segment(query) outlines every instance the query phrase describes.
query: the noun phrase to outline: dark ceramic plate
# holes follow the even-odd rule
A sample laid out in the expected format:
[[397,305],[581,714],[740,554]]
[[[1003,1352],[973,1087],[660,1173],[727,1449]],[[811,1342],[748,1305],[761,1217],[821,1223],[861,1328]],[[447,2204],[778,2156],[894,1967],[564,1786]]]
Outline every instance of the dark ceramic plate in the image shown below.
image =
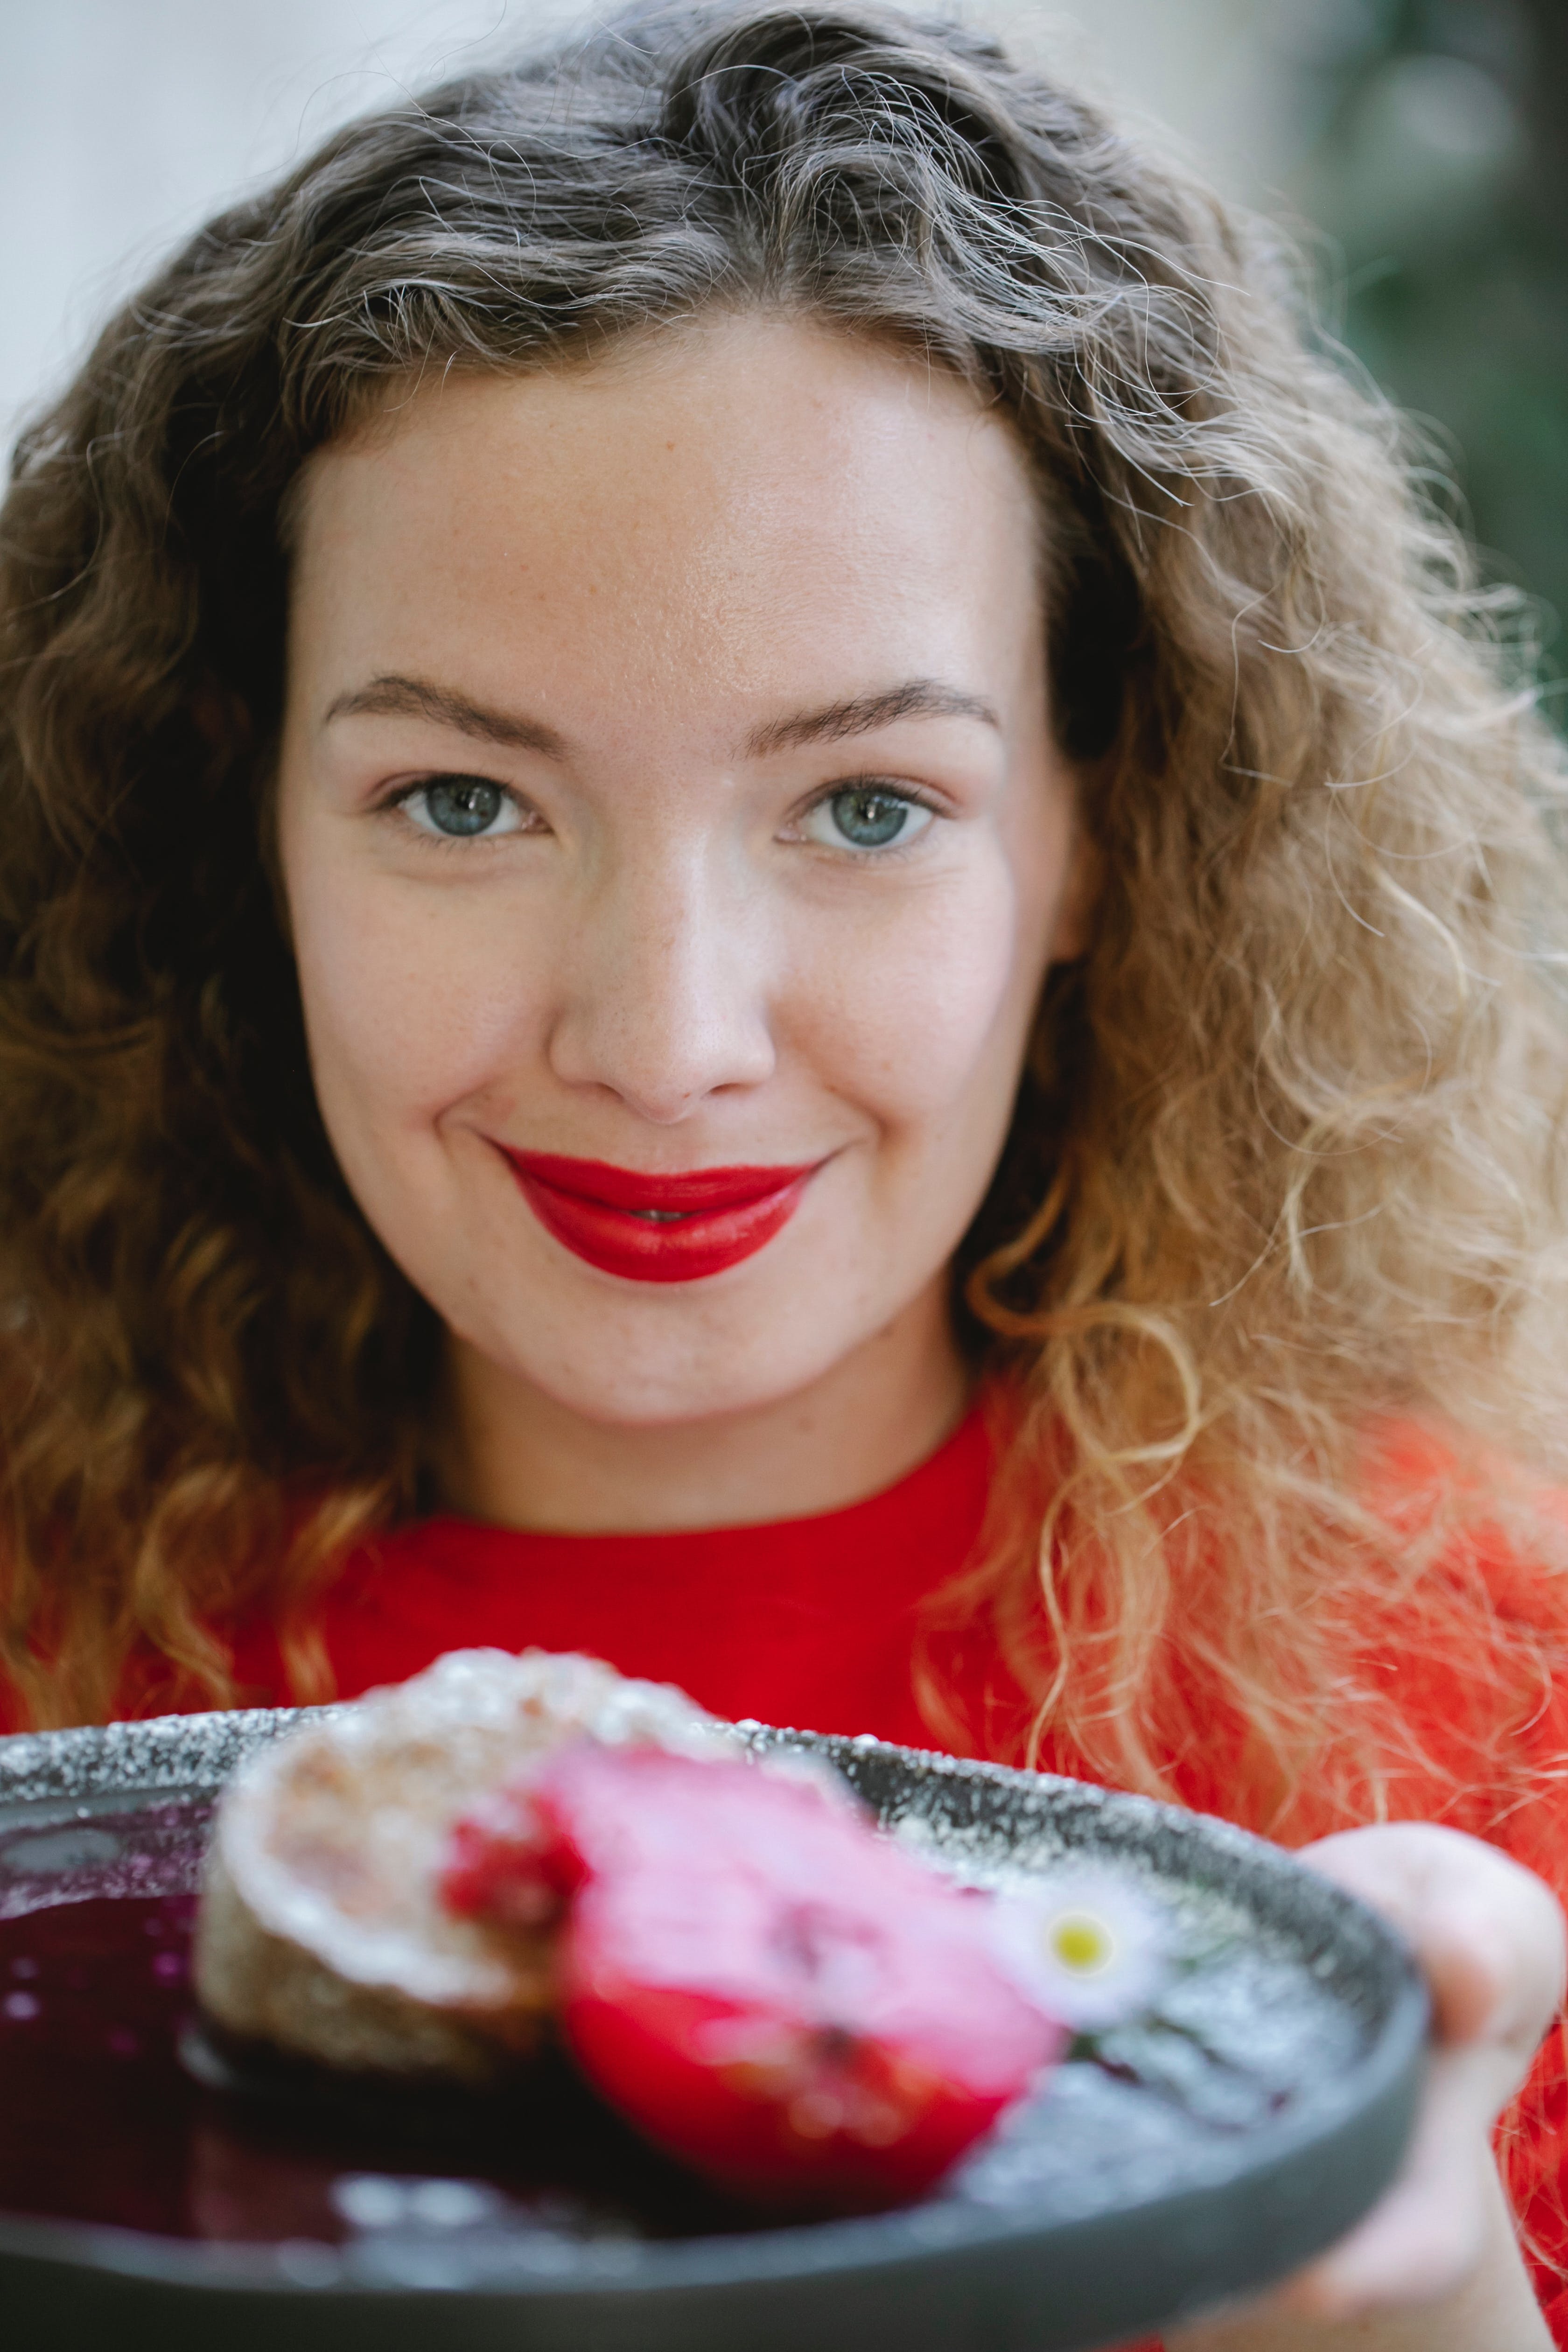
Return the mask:
[[38,2352],[102,2342],[234,2352],[1084,2352],[1263,2285],[1334,2240],[1377,2198],[1399,2165],[1419,2087],[1426,2025],[1426,1993],[1405,1951],[1371,1914],[1270,1847],[1219,1823],[1069,1782],[921,1755],[870,1740],[825,1740],[744,1727],[753,1746],[795,1745],[830,1756],[889,1828],[966,1880],[994,1885],[1070,1856],[1131,1874],[1167,1914],[1179,1965],[1154,2022],[1109,2036],[1098,2059],[1073,2059],[923,2203],[871,2218],[766,2228],[650,2154],[562,2077],[518,2109],[231,2097],[194,2083],[174,2054],[184,2011],[184,1947],[214,1796],[237,1761],[297,1718],[257,1711],[0,1740],[0,2301],[9,2340]]

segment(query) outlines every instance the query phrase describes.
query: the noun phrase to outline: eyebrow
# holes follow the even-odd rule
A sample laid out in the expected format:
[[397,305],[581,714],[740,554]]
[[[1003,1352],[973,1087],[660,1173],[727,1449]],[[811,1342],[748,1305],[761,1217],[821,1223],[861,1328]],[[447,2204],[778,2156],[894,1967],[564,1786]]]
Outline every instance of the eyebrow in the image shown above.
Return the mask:
[[530,751],[558,760],[568,751],[565,739],[543,722],[482,705],[457,692],[411,677],[390,673],[374,678],[366,687],[339,695],[325,712],[323,725],[348,715],[388,715],[423,717],[470,737],[510,749]]
[[[934,678],[922,677],[762,723],[746,736],[742,749],[749,757],[763,757],[780,751],[863,736],[907,718],[957,717],[974,719],[1000,730],[996,710],[982,698]],[[324,715],[323,725],[345,716],[386,715],[422,717],[478,740],[559,760],[568,751],[567,740],[542,721],[482,705],[453,690],[402,674],[386,674],[336,698]]]
[[744,747],[750,756],[763,756],[773,751],[866,735],[908,717],[962,717],[976,719],[998,730],[1001,723],[995,709],[983,698],[933,678],[915,678],[882,691],[857,697],[762,724],[748,735]]

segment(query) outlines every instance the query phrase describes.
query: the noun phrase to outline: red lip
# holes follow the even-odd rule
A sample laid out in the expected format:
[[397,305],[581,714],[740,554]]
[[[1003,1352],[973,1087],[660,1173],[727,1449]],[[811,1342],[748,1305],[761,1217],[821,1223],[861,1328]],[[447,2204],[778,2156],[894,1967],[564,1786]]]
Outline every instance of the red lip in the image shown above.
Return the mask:
[[525,1197],[541,1223],[567,1248],[601,1270],[635,1280],[667,1283],[696,1280],[721,1272],[759,1251],[787,1223],[820,1161],[793,1166],[711,1168],[656,1174],[556,1155],[521,1152],[502,1147]]

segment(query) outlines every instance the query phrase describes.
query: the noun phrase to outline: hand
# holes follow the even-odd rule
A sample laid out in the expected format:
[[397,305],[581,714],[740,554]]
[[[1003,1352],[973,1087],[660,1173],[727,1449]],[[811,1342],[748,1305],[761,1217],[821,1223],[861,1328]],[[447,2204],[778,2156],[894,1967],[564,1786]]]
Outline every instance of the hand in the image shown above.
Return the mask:
[[1426,1972],[1434,2006],[1434,2051],[1421,2111],[1403,2173],[1375,2209],[1342,2241],[1245,2316],[1170,2337],[1171,2352],[1287,2352],[1287,2347],[1342,2344],[1376,2352],[1407,2347],[1436,2352],[1546,2352],[1551,2343],[1517,2249],[1489,2144],[1492,2125],[1528,2074],[1536,2049],[1564,1994],[1564,1922],[1559,1905],[1541,1880],[1484,1843],[1426,1823],[1367,1828],[1341,1833],[1305,1850],[1300,1858],[1377,1909],[1406,1936]]

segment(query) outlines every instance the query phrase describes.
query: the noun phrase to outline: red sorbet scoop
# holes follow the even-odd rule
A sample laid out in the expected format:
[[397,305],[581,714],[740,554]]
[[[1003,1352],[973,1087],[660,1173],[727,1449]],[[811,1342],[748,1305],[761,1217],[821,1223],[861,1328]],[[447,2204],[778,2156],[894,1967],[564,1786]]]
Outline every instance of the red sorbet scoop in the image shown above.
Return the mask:
[[450,1908],[508,1926],[567,1912],[559,1951],[562,2031],[579,2065],[598,2090],[649,2137],[730,2189],[782,2202],[866,2208],[912,2196],[938,2179],[1063,2047],[1065,2030],[1029,2003],[990,1957],[986,1898],[963,1894],[877,1835],[858,1810],[811,1782],[779,1778],[742,1761],[701,1762],[652,1749],[618,1750],[584,1743],[560,1753],[533,1779],[496,1793],[454,1829],[441,1894]]

